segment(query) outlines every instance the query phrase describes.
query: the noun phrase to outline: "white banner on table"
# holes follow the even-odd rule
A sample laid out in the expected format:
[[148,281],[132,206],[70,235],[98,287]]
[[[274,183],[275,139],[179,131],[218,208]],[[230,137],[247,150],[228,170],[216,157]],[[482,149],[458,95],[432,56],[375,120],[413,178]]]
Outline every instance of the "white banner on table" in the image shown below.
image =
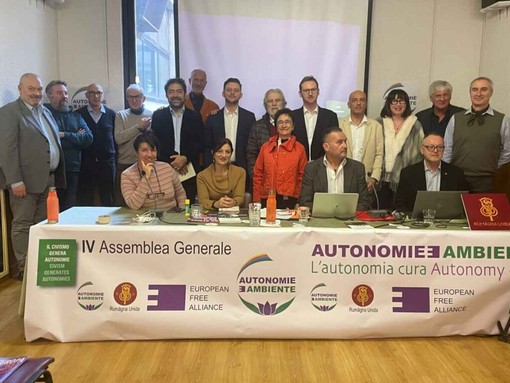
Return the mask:
[[[506,321],[510,304],[510,249],[506,233],[376,230],[368,232],[345,229],[249,228],[230,228],[198,226],[90,226],[39,225],[32,227],[30,237],[25,328],[27,342],[43,337],[61,342],[123,339],[218,338],[357,338],[496,334],[496,320]],[[71,287],[38,287],[36,283],[38,245],[41,239],[75,239],[77,243],[77,283]]]

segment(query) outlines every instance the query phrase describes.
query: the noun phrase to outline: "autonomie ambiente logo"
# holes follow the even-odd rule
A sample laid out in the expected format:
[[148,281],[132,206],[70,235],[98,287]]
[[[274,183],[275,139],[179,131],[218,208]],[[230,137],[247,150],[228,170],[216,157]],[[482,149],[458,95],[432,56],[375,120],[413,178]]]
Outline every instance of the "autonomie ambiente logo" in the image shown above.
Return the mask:
[[[238,295],[242,303],[250,310],[259,315],[266,316],[270,316],[279,314],[286,310],[294,301],[296,292],[296,276],[289,276],[277,275],[270,262],[274,261],[266,254],[259,254],[249,259],[241,268],[238,274],[237,278],[239,286]],[[277,298],[280,302],[274,302]]]

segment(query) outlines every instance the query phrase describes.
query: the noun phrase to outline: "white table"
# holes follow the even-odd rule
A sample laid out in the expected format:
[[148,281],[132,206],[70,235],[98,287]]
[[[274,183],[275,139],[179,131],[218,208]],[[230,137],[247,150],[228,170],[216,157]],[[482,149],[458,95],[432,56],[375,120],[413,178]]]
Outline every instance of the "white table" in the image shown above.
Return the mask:
[[[39,224],[31,228],[28,259],[25,325],[26,341],[44,338],[62,342],[125,339],[217,338],[358,338],[497,334],[496,320],[506,321],[510,304],[510,244],[508,232],[490,232],[381,229],[361,230],[313,227],[252,228],[244,225],[233,227],[196,225],[130,224],[130,214],[111,208],[74,208],[61,215],[61,222],[55,225]],[[37,286],[39,245],[41,240],[74,240],[77,244],[75,283],[70,287]],[[98,214],[112,214],[113,222],[108,225],[95,224]],[[74,255],[55,253],[55,266]]]

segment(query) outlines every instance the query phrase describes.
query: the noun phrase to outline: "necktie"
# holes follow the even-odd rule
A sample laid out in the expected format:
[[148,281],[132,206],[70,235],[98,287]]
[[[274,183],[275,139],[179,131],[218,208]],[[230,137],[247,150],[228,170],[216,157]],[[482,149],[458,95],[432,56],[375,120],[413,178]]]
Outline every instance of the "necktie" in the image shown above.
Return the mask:
[[469,127],[473,126],[475,121],[477,121],[479,126],[485,125],[484,124],[485,120],[484,113],[488,110],[489,106],[488,106],[482,110],[478,111],[472,111],[467,123]]

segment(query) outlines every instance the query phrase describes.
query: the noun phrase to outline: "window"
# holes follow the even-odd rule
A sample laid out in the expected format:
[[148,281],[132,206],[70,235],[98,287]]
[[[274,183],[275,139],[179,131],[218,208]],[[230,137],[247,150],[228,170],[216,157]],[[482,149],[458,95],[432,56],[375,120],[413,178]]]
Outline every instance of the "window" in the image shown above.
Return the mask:
[[[144,88],[147,99],[145,103],[146,108],[152,110],[168,105],[164,89],[164,85],[168,79],[176,76],[174,4],[174,0],[134,0],[134,11],[125,8],[132,6],[132,1],[124,1],[124,9],[128,16],[124,18],[125,58],[129,64],[125,78],[125,84],[136,82]],[[134,24],[134,30],[130,36],[125,33],[128,28],[127,34]]]

